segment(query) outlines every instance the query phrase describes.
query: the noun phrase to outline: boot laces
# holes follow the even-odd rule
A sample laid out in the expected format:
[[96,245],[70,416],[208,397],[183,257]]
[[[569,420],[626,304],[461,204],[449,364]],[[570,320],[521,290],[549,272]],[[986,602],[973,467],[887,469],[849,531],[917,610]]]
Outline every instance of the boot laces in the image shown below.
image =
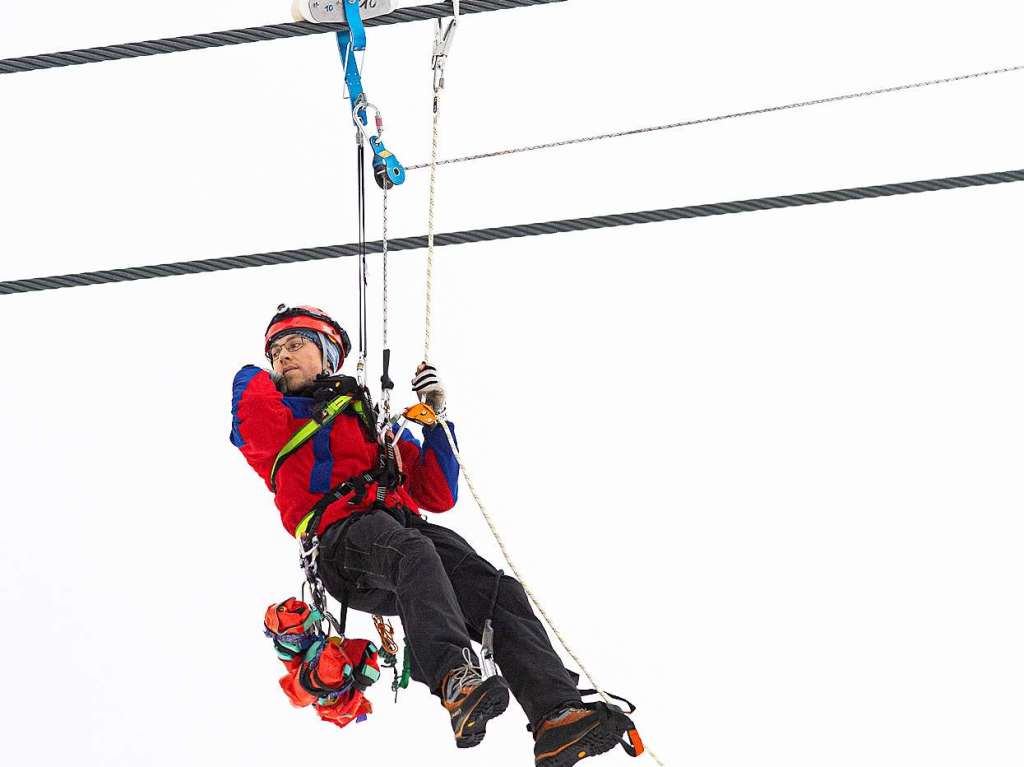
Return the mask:
[[463,648],[463,657],[465,664],[449,672],[445,690],[445,696],[448,701],[454,700],[465,686],[477,686],[483,682],[480,667],[474,664],[471,652],[468,648]]
[[579,702],[568,702],[558,707],[552,714],[547,717],[546,721],[554,723],[573,713],[585,711]]

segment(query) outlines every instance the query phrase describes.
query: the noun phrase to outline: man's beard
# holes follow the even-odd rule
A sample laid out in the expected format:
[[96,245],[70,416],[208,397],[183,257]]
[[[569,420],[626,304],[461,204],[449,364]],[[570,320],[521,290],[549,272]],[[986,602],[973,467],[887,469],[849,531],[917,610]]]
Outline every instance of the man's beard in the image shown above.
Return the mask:
[[278,390],[285,394],[295,395],[312,386],[316,379],[299,378],[290,383],[284,374],[271,370],[270,374],[273,381]]

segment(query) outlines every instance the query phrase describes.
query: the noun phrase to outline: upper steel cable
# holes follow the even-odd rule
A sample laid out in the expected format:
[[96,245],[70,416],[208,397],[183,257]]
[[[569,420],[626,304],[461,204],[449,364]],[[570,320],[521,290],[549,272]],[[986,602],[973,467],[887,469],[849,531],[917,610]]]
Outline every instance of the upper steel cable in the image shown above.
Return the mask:
[[[435,246],[455,245],[658,222],[876,198],[1024,181],[1024,169],[1017,170],[870,186],[664,209],[480,229],[441,234],[435,237]],[[359,255],[359,243],[147,266],[0,282],[0,295],[148,279],[352,256]],[[427,241],[426,235],[389,240],[390,252],[425,248]],[[381,241],[366,242],[366,252],[381,253]]]
[[[14,74],[43,69],[98,63],[108,61],[251,43],[321,34],[348,29],[346,24],[315,24],[308,22],[297,22],[130,43],[0,60],[0,74]],[[366,27],[384,26],[407,22],[443,18],[452,14],[452,2],[442,2],[429,5],[397,9],[387,15],[365,20]],[[461,13],[465,15],[561,2],[566,0],[461,0]]]
[[[898,92],[925,88],[1002,74],[1024,71],[1024,64],[983,71],[832,96],[693,119],[666,124],[625,130],[480,153],[436,161],[438,165],[448,165],[593,142],[688,127],[821,105]],[[407,171],[424,169],[430,167],[429,161],[405,167]]]

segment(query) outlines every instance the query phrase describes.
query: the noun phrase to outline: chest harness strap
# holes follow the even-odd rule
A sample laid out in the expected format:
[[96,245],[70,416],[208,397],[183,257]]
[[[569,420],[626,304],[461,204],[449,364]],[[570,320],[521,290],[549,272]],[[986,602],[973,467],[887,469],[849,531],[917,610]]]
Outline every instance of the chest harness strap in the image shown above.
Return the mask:
[[277,488],[277,475],[284,461],[293,455],[325,426],[329,424],[352,404],[354,397],[350,395],[342,395],[332,400],[313,415],[312,419],[299,429],[286,443],[281,449],[275,459],[271,471],[271,488],[276,494]]

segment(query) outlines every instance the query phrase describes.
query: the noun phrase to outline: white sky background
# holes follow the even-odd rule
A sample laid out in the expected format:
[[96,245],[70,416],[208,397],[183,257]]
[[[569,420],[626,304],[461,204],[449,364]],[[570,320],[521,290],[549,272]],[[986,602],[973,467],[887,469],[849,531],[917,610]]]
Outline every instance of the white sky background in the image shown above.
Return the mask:
[[[637,700],[642,732],[667,765],[1020,765],[1024,756],[1021,436],[1024,430],[1020,226],[1024,187],[1015,185],[441,249],[437,254],[434,356],[446,382],[465,458],[529,580],[603,685]],[[533,756],[518,708],[494,722],[478,750],[456,753],[443,709],[418,686],[393,707],[386,682],[372,693],[377,715],[342,732],[289,705],[275,683],[282,670],[260,628],[265,605],[297,592],[296,552],[263,486],[228,441],[231,376],[241,364],[260,361],[262,330],[278,302],[320,304],[355,331],[355,262],[349,259],[1,298],[0,323],[6,330],[0,407],[4,533],[0,535],[0,654],[6,658],[0,713],[5,763],[48,765],[282,765],[292,760],[525,766]],[[0,78],[0,280],[347,242],[355,238],[352,142],[332,37],[325,36]],[[610,0],[575,0],[560,6],[467,17],[453,51],[443,117],[442,154],[451,155],[733,111],[1021,63],[1022,8],[1003,2],[649,3],[650,16],[626,15]],[[441,231],[1021,168],[1022,73],[975,82],[442,170],[437,221]],[[285,0],[153,3],[2,0],[0,57],[280,22],[289,16]],[[430,157],[430,24],[422,23],[370,30],[367,90],[386,116],[388,145],[408,164]],[[391,329],[399,402],[422,349],[422,251],[394,255]],[[418,171],[392,197],[392,236],[425,232],[427,176]],[[438,520],[464,533],[489,557],[498,555],[467,492],[455,511]],[[379,283],[374,263],[371,376],[378,376]],[[377,195],[373,187],[370,236],[378,235]],[[627,764],[620,751],[601,762]]]

